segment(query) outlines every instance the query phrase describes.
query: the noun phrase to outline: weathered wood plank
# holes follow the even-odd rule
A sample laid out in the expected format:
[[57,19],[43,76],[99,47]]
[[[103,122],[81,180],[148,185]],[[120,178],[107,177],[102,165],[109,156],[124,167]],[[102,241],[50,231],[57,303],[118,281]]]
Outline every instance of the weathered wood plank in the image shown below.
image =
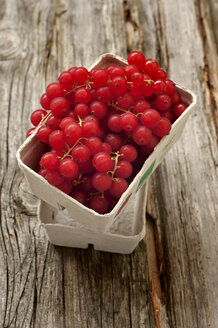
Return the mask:
[[0,32],[2,40],[0,51],[1,89],[2,108],[1,131],[1,149],[0,153],[1,167],[1,182],[0,271],[0,286],[2,294],[0,301],[0,327],[7,327],[111,327],[154,326],[149,286],[149,282],[145,243],[142,242],[140,247],[133,256],[126,256],[106,254],[89,250],[77,250],[54,247],[48,243],[45,233],[36,219],[38,201],[31,193],[18,168],[15,158],[15,151],[25,138],[26,131],[29,126],[28,118],[33,109],[39,107],[39,98],[46,84],[55,80],[60,72],[74,65],[90,65],[97,56],[104,52],[111,51],[126,56],[126,43],[124,23],[123,1],[69,1],[65,0],[55,1],[18,1],[2,1],[0,8]]

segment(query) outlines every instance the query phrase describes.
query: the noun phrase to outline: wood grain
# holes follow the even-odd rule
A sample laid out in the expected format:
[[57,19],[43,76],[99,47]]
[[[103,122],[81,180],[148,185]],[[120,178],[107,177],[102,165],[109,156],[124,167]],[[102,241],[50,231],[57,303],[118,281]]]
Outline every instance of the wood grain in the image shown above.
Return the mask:
[[[216,140],[217,118],[217,47],[218,33],[216,21],[218,1],[141,0],[125,1],[117,0],[93,1],[57,0],[29,1],[0,0],[0,85],[1,113],[0,156],[1,215],[0,228],[0,327],[42,328],[83,327],[182,327],[216,327],[218,323],[216,315],[218,306],[217,283],[217,190],[216,185],[217,155]],[[198,105],[179,142],[173,148],[151,179],[148,209],[150,219],[154,218],[147,243],[143,241],[131,256],[109,254],[92,250],[67,249],[53,246],[48,243],[45,233],[36,219],[38,201],[31,193],[17,165],[15,157],[16,150],[25,138],[26,131],[29,127],[29,114],[39,106],[39,98],[48,83],[56,80],[60,72],[74,65],[90,65],[98,55],[110,51],[125,57],[133,49],[142,50],[147,57],[156,58],[174,80],[195,92],[198,98]],[[159,272],[155,272],[155,284],[152,270],[154,263]]]

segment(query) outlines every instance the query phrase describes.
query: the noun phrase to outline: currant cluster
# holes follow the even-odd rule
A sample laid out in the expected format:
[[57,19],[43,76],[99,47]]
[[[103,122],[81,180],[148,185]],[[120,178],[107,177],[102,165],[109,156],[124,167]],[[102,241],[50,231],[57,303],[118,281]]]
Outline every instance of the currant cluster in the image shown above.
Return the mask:
[[169,133],[172,123],[186,110],[186,105],[181,102],[181,98],[173,82],[167,78],[166,72],[160,68],[157,62],[150,59],[146,60],[142,52],[134,51],[128,55],[128,64],[124,67],[110,65],[104,68],[94,68],[90,72],[84,67],[73,67],[61,74],[56,82],[49,84],[40,100],[42,108],[34,111],[31,116],[31,121],[34,127],[28,131],[27,138],[37,128],[37,139],[47,145],[47,152],[43,154],[40,160],[38,173],[49,182],[84,205],[89,207],[102,214],[111,210],[121,196],[161,138]]

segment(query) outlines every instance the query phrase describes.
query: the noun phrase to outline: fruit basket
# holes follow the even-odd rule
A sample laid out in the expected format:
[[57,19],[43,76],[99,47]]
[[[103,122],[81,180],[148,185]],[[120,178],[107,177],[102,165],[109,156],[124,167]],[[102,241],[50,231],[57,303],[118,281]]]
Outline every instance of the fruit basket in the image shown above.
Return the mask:
[[[105,233],[111,227],[118,216],[130,200],[135,198],[138,192],[163,159],[166,154],[180,136],[187,120],[193,110],[196,103],[196,98],[194,94],[186,89],[176,84],[176,88],[180,95],[183,103],[185,103],[187,107],[180,117],[173,123],[169,134],[163,137],[146,160],[140,170],[134,178],[111,211],[105,214],[100,214],[93,210],[79,203],[73,198],[58,189],[50,184],[41,176],[36,172],[37,164],[45,151],[46,147],[43,143],[38,140],[37,135],[37,128],[27,139],[19,149],[17,153],[17,159],[20,167],[23,171],[25,175],[33,193],[42,200],[57,209],[62,210],[66,209],[70,218],[75,220],[88,230],[97,233]],[[127,61],[120,57],[112,54],[104,54],[97,60],[91,68],[104,68],[110,65],[116,65],[122,67],[127,66]]]
[[114,222],[106,233],[92,232],[71,218],[66,211],[58,210],[55,208],[42,201],[40,203],[38,215],[39,220],[42,226],[45,228],[48,238],[52,244],[65,247],[84,248],[88,248],[91,244],[95,250],[110,252],[115,253],[128,254],[132,253],[140,241],[144,238],[146,229],[145,227],[147,191],[147,183],[137,194],[135,199],[130,201],[124,209],[121,214],[119,214]]

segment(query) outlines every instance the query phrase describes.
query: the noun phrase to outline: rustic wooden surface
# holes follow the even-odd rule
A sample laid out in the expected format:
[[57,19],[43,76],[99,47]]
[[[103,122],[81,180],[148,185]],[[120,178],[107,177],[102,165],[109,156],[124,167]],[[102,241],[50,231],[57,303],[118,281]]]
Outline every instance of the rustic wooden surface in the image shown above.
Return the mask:
[[[1,218],[0,231],[0,327],[38,328],[123,327],[145,327],[218,328],[218,299],[217,248],[218,225],[216,221],[218,200],[216,179],[217,159],[216,137],[217,125],[218,82],[217,78],[218,2],[213,0],[140,0],[125,1],[119,0],[40,0],[0,0],[0,89],[1,111],[0,154]],[[28,119],[31,112],[39,106],[39,97],[48,82],[55,81],[60,72],[74,65],[90,65],[97,56],[108,51],[124,56],[133,49],[143,50],[147,58],[156,58],[174,80],[195,92],[198,98],[198,104],[180,139],[151,178],[147,215],[147,236],[132,255],[124,256],[86,250],[67,249],[55,247],[48,243],[44,230],[40,227],[36,217],[38,201],[31,193],[16,163],[15,152],[24,139],[29,123]]]

